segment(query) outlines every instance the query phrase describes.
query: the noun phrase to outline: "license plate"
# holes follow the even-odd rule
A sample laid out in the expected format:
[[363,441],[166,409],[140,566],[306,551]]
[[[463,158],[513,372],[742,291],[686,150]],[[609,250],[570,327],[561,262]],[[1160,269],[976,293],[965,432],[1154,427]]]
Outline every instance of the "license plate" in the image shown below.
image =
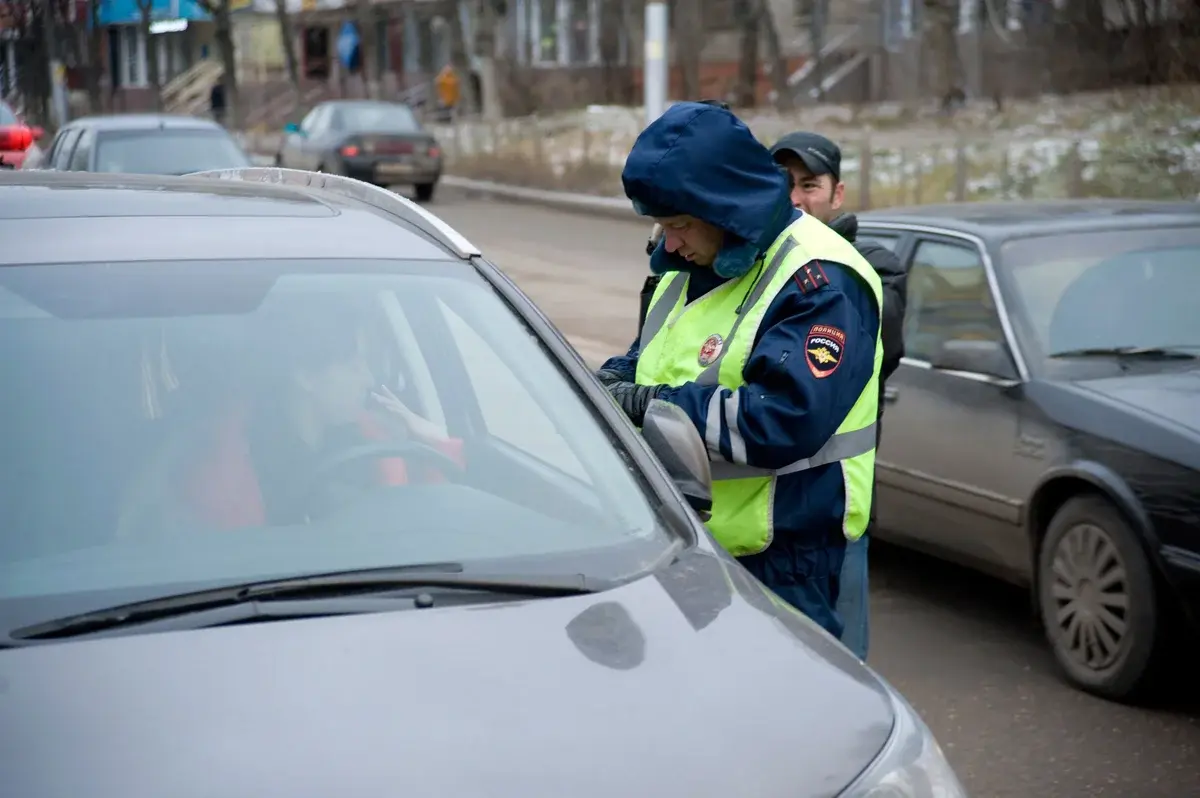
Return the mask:
[[383,177],[397,177],[410,175],[415,170],[411,163],[398,162],[392,163],[383,163],[376,166],[376,174]]

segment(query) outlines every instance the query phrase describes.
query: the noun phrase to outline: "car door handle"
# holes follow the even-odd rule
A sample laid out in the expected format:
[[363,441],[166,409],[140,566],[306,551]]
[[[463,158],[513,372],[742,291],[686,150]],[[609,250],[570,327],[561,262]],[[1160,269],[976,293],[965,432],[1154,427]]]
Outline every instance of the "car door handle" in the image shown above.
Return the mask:
[[898,398],[898,389],[894,387],[885,387],[883,395],[884,401],[888,403],[894,403]]

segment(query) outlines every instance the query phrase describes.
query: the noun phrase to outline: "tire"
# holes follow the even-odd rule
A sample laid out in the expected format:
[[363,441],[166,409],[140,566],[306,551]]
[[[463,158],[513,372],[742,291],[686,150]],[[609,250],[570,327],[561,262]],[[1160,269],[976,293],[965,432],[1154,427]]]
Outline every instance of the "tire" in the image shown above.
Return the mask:
[[[1070,498],[1052,518],[1038,551],[1038,604],[1045,633],[1057,661],[1068,680],[1085,691],[1114,700],[1127,700],[1142,692],[1149,683],[1161,639],[1159,596],[1152,568],[1138,536],[1118,510],[1104,498],[1089,495]],[[1075,612],[1063,613],[1073,603]]]
[[280,169],[283,165],[281,153],[277,153],[274,158],[274,166]]
[[434,195],[436,187],[436,183],[424,183],[415,185],[416,200],[420,202],[427,202],[431,201]]

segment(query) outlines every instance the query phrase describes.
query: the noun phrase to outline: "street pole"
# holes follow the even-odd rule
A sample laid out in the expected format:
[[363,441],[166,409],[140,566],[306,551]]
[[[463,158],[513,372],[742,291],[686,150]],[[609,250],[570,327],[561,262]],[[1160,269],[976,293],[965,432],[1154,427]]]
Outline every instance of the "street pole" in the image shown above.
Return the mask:
[[668,84],[668,12],[666,3],[661,0],[649,0],[645,6],[644,98],[646,122],[647,126],[658,118],[665,109]]

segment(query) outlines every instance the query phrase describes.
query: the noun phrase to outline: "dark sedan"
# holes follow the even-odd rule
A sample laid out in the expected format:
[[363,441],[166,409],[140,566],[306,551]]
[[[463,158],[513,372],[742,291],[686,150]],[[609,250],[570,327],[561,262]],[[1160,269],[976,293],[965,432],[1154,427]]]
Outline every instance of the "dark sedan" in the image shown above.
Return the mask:
[[60,128],[47,150],[38,160],[36,168],[70,171],[170,175],[182,175],[205,170],[246,167],[251,165],[250,158],[229,132],[211,120],[168,114],[118,114],[78,118]]
[[6,797],[212,798],[216,796],[654,796],[798,798],[963,798],[964,792],[920,718],[889,686],[823,631],[769,593],[708,537],[699,516],[712,505],[706,448],[690,420],[664,402],[653,405],[639,435],[572,348],[512,282],[444,222],[392,192],[341,177],[267,168],[180,179],[21,172],[0,179],[0,590],[0,767]]
[[275,163],[280,166],[343,175],[381,186],[399,185],[412,186],[419,201],[431,200],[442,172],[442,153],[434,137],[422,127],[410,107],[400,103],[358,100],[339,100],[319,104],[297,125],[287,125]]
[[1094,200],[929,206],[865,214],[860,219],[860,236],[892,248],[910,268],[905,360],[888,385],[879,466],[880,536],[968,564],[1031,588],[1053,651],[1069,679],[1084,689],[1115,698],[1131,697],[1148,684],[1176,633],[1194,634],[1200,599],[1200,240],[1200,204]]

